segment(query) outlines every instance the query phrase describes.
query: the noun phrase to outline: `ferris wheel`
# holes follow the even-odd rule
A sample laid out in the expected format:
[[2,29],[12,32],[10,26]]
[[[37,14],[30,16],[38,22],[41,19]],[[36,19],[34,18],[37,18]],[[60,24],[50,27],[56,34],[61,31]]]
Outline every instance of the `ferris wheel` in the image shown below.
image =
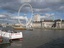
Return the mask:
[[[20,16],[20,12],[23,7],[27,5],[30,7],[32,15],[31,13],[31,16],[29,21],[27,16],[25,17],[26,21],[26,25],[25,26],[27,27],[32,25],[32,21],[33,15],[33,10],[32,6],[28,3],[25,3],[21,5],[18,11],[18,16]],[[21,25],[21,22],[18,18],[18,21]]]

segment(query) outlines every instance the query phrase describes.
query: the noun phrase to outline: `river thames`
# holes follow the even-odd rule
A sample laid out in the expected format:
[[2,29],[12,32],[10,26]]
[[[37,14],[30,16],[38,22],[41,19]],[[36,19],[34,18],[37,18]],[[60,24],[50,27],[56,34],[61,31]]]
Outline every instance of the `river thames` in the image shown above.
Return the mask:
[[35,29],[32,31],[28,31],[30,30],[25,31],[27,30],[22,31],[23,35],[23,40],[21,41],[17,40],[12,42],[13,43],[8,44],[0,45],[0,48],[64,48],[64,30],[50,30],[42,29],[44,30],[40,29]]

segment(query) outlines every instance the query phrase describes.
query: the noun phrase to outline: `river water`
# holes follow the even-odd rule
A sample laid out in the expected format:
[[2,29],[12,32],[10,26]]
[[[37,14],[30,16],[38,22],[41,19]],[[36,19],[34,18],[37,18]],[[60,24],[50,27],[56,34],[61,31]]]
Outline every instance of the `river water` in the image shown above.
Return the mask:
[[40,29],[35,29],[32,31],[28,31],[30,30],[25,31],[27,30],[23,31],[22,30],[23,36],[23,40],[21,41],[13,41],[12,43],[8,44],[0,45],[0,48],[64,48],[64,30],[50,30],[42,29],[44,30]]

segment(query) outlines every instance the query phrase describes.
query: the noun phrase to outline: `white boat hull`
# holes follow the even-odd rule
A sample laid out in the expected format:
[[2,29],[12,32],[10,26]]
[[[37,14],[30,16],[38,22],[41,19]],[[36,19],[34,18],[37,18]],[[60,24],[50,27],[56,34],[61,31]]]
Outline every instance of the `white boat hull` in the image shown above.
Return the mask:
[[7,32],[3,31],[0,31],[0,36],[5,37],[11,39],[19,39],[23,38],[22,32],[12,33]]

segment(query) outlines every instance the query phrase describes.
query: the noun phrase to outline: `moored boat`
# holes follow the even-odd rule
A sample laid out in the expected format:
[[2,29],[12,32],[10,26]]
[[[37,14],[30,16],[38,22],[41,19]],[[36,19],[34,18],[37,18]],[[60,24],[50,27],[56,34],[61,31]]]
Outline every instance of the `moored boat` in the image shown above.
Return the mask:
[[0,30],[0,36],[7,38],[10,40],[15,39],[22,39],[23,37],[23,35],[21,31],[15,31],[14,28],[13,28],[9,26],[2,28],[2,30]]
[[23,38],[22,32],[11,31],[5,32],[7,31],[1,31],[0,29],[0,36],[7,38],[10,40],[15,39],[19,39]]
[[25,27],[21,25],[13,25],[12,27],[16,30],[26,30],[26,27]]
[[26,30],[26,28],[20,27],[12,27],[16,30]]

